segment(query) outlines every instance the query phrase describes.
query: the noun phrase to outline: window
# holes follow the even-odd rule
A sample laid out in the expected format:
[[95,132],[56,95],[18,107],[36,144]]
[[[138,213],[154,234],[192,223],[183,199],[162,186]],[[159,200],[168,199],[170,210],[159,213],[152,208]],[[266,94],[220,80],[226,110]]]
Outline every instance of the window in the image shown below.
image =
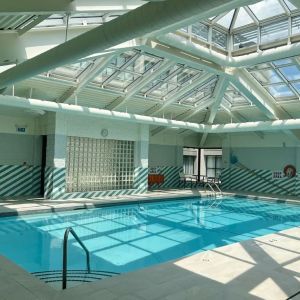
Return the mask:
[[206,176],[209,178],[219,178],[221,172],[222,166],[222,156],[208,155],[205,156],[206,166]]
[[134,170],[134,142],[130,141],[125,141],[104,139],[97,139],[78,137],[68,137],[67,149],[66,176],[66,188],[67,192],[77,192],[108,190],[114,190],[129,189],[133,188]]
[[183,164],[184,174],[193,175],[195,174],[195,166],[196,156],[186,155],[184,155],[183,160]]

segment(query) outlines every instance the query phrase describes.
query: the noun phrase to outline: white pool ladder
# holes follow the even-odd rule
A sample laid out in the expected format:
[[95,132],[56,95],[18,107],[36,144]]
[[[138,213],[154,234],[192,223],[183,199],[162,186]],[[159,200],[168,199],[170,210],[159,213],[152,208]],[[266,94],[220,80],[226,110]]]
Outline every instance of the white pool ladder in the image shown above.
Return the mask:
[[205,192],[207,192],[207,187],[209,187],[210,191],[213,193],[212,196],[217,197],[219,195],[223,195],[223,193],[218,184],[214,182],[206,182],[204,186]]

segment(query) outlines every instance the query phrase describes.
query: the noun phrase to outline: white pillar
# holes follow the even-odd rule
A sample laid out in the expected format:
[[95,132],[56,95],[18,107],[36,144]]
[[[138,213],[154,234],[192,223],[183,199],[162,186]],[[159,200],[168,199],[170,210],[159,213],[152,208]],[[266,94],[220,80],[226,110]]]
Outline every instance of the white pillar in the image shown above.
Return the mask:
[[134,188],[138,190],[138,192],[146,192],[148,188],[148,164],[149,142],[149,125],[140,125],[139,132],[139,139],[135,144],[135,169]]

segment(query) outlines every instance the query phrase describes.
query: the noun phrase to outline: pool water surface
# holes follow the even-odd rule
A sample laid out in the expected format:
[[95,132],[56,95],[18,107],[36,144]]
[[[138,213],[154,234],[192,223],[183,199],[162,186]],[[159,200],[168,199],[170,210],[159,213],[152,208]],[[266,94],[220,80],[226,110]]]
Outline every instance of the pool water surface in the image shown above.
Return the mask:
[[[193,198],[186,200],[163,201],[144,204],[136,204],[54,213],[14,217],[0,217],[0,253],[29,272],[36,272],[62,269],[62,242],[66,227],[72,227],[91,253],[91,269],[96,270],[102,270],[120,273],[124,273],[218,247],[272,233],[300,225],[300,206],[289,204],[243,198],[224,197],[219,199]],[[85,253],[76,241],[70,235],[69,244],[69,258],[68,263],[69,269],[85,269]]]

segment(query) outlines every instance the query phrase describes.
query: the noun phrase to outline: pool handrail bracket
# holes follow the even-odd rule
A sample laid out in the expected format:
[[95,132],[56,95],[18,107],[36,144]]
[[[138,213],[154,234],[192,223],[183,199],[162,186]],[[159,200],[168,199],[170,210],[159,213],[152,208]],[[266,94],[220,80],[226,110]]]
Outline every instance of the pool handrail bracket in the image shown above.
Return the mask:
[[63,262],[62,281],[62,289],[66,289],[67,285],[67,269],[68,249],[68,239],[69,233],[71,233],[75,239],[80,245],[82,247],[86,254],[86,260],[87,272],[90,273],[90,254],[88,250],[84,244],[80,239],[73,229],[72,227],[67,227],[64,234],[63,247]]

